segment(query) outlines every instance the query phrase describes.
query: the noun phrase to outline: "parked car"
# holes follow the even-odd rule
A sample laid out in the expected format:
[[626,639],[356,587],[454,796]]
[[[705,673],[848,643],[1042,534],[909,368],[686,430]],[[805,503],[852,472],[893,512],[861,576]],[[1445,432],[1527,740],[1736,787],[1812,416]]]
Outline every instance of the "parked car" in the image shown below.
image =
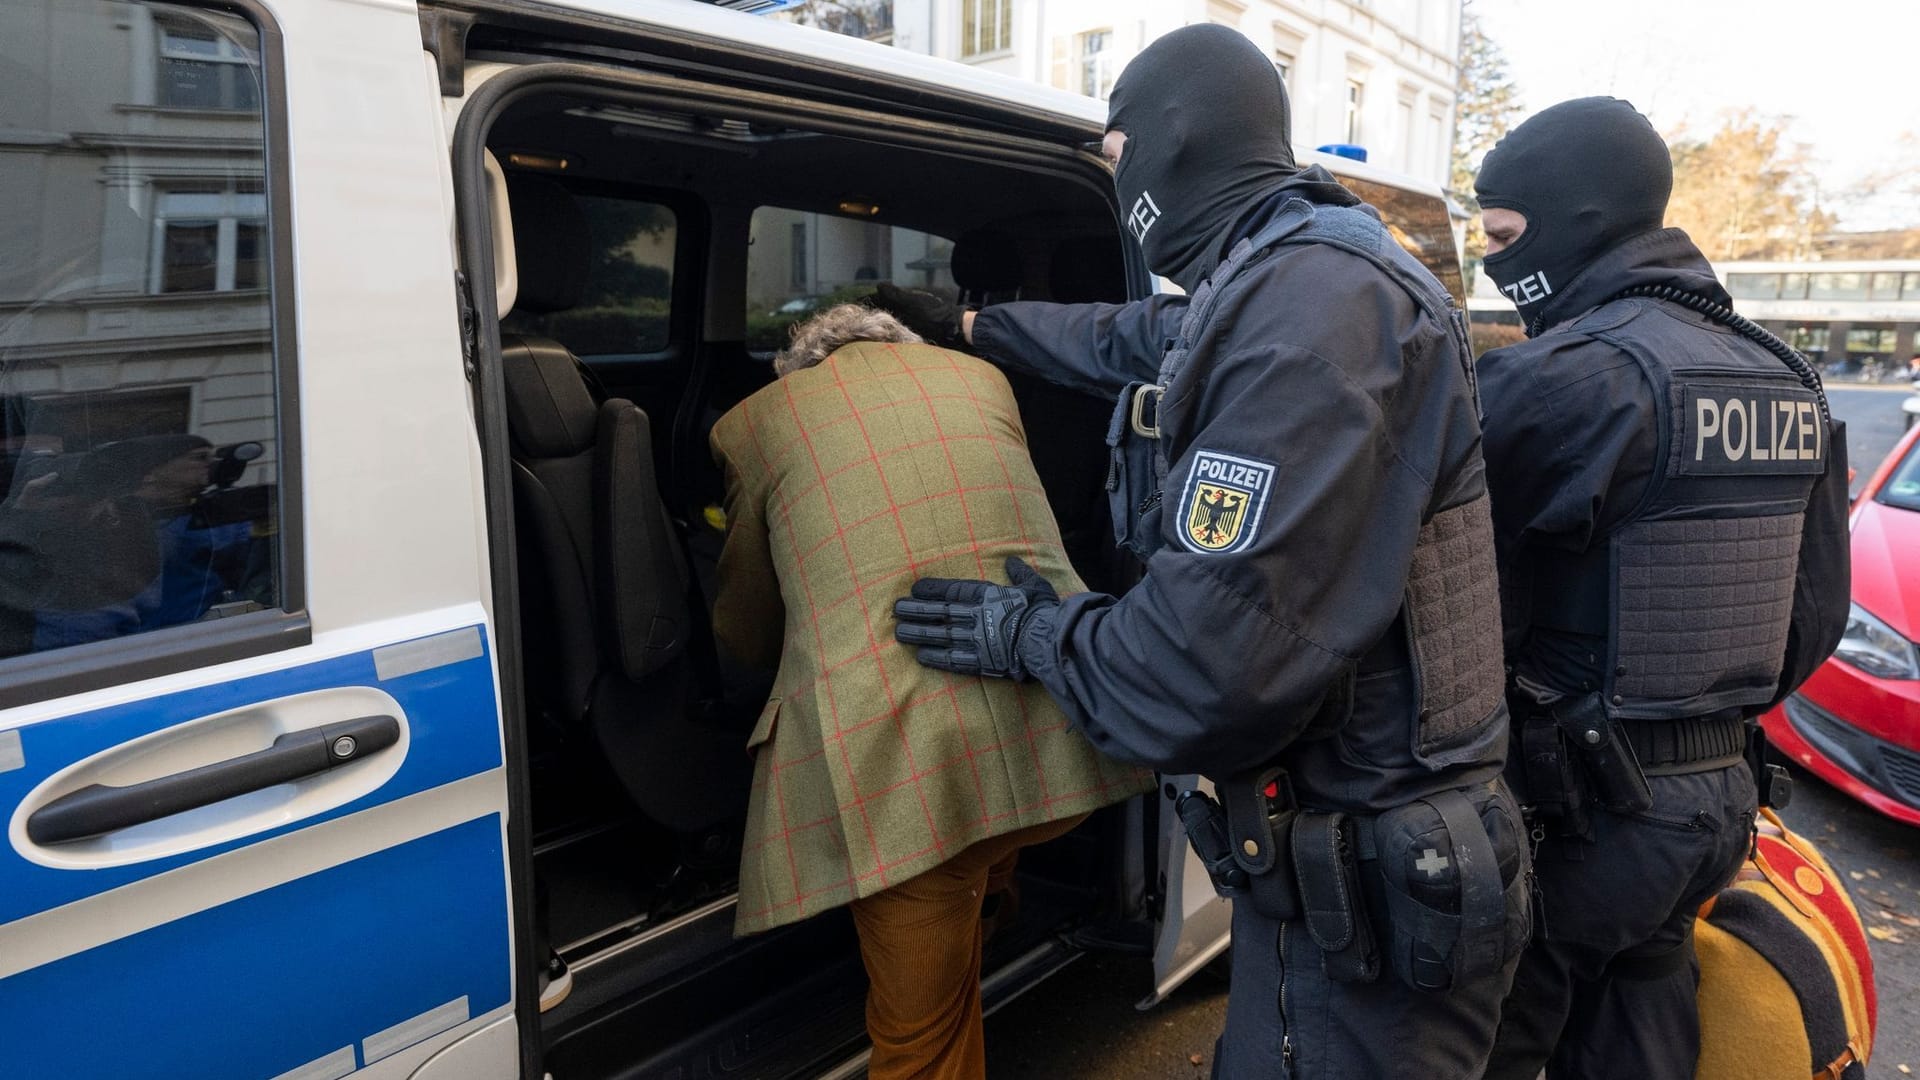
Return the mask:
[[1772,745],[1809,771],[1891,818],[1920,826],[1920,646],[1915,643],[1920,636],[1920,428],[1912,428],[1860,491],[1852,517],[1852,602],[1848,627],[1836,654],[1779,707],[1762,718]]

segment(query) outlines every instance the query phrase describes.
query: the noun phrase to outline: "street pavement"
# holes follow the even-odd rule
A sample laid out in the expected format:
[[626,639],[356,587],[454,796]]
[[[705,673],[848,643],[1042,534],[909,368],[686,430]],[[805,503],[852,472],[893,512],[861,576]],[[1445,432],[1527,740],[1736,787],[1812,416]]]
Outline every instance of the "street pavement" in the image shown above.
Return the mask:
[[[992,1016],[986,1024],[988,1074],[998,1080],[1194,1080],[1208,1076],[1214,1040],[1224,1020],[1225,982],[1202,972],[1166,1001],[1144,1013],[1133,1008],[1150,990],[1150,973],[1145,958],[1097,953],[1082,960]],[[1879,992],[1879,1030],[1868,1075],[1900,1079],[1902,1064],[1920,1075],[1920,831],[1886,819],[1804,772],[1796,772],[1794,802],[1782,816],[1790,828],[1815,842],[1843,877],[1867,926],[1876,929],[1871,942]],[[1852,464],[1863,482],[1901,435],[1903,389],[1831,386],[1828,392],[1835,414],[1848,423]]]

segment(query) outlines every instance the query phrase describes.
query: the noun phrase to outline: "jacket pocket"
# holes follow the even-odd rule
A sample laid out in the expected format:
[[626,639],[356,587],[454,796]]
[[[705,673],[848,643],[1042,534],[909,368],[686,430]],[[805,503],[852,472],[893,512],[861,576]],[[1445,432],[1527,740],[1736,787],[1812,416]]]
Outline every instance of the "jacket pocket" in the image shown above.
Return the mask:
[[761,745],[771,738],[775,729],[782,699],[776,696],[768,699],[762,710],[746,744],[746,750],[751,754]]

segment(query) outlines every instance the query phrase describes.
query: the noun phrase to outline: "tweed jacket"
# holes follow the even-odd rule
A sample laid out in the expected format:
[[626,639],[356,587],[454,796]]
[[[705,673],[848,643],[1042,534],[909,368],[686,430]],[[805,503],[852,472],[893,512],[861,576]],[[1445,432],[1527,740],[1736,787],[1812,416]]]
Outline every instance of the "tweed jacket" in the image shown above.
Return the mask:
[[892,604],[920,576],[1005,579],[1003,565],[1010,554],[1027,559],[1064,593],[1080,590],[1031,460],[1011,389],[997,369],[972,357],[926,345],[856,343],[761,390],[724,415],[711,434],[711,447],[726,476],[727,534],[720,561],[713,624],[721,649],[735,662],[778,670],[771,695],[747,744],[756,765],[743,847],[736,933],[758,932],[864,897],[926,871],[981,839],[1091,811],[1151,787],[1151,775],[1103,757],[1075,730],[1040,685],[953,675],[921,667],[893,638]]

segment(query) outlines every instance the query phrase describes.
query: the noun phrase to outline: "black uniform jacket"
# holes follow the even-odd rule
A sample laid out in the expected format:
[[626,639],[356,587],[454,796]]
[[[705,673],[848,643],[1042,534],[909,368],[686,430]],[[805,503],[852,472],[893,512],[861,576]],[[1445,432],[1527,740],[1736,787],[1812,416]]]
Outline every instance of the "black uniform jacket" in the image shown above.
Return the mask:
[[1731,306],[1705,258],[1681,229],[1664,229],[1633,238],[1596,258],[1543,312],[1544,333],[1529,340],[1487,352],[1478,362],[1488,480],[1501,570],[1508,661],[1517,673],[1565,693],[1598,689],[1607,646],[1605,639],[1534,624],[1530,617],[1534,576],[1555,552],[1582,553],[1605,538],[1637,509],[1658,466],[1660,433],[1652,383],[1634,358],[1593,334],[1630,335],[1656,356],[1685,357],[1695,335],[1712,334],[1744,343],[1735,332],[1681,306],[1645,299],[1607,300],[1636,285],[1670,285]]
[[[1397,805],[1409,784],[1426,791],[1499,771],[1499,752],[1477,748],[1448,757],[1449,765],[1412,765],[1409,733],[1419,708],[1408,673],[1400,615],[1417,534],[1428,515],[1485,493],[1469,372],[1446,325],[1424,313],[1405,290],[1367,259],[1323,244],[1280,245],[1247,265],[1229,284],[1159,409],[1168,460],[1162,549],[1150,559],[1144,579],[1122,597],[1081,593],[1032,623],[1021,656],[1097,746],[1115,757],[1168,771],[1227,776],[1271,760],[1297,740],[1329,687],[1363,660],[1353,720],[1339,736],[1314,743],[1345,764],[1315,771],[1319,803]],[[1131,380],[1153,382],[1187,305],[1183,297],[1160,296],[1124,305],[1003,304],[980,311],[973,328],[974,345],[991,358],[1058,384],[1111,396]],[[1321,169],[1301,172],[1241,225],[1241,238],[1257,232],[1290,196],[1343,206],[1358,202]],[[1369,687],[1368,666],[1387,668],[1381,685]],[[1196,524],[1207,543],[1191,542]]]

